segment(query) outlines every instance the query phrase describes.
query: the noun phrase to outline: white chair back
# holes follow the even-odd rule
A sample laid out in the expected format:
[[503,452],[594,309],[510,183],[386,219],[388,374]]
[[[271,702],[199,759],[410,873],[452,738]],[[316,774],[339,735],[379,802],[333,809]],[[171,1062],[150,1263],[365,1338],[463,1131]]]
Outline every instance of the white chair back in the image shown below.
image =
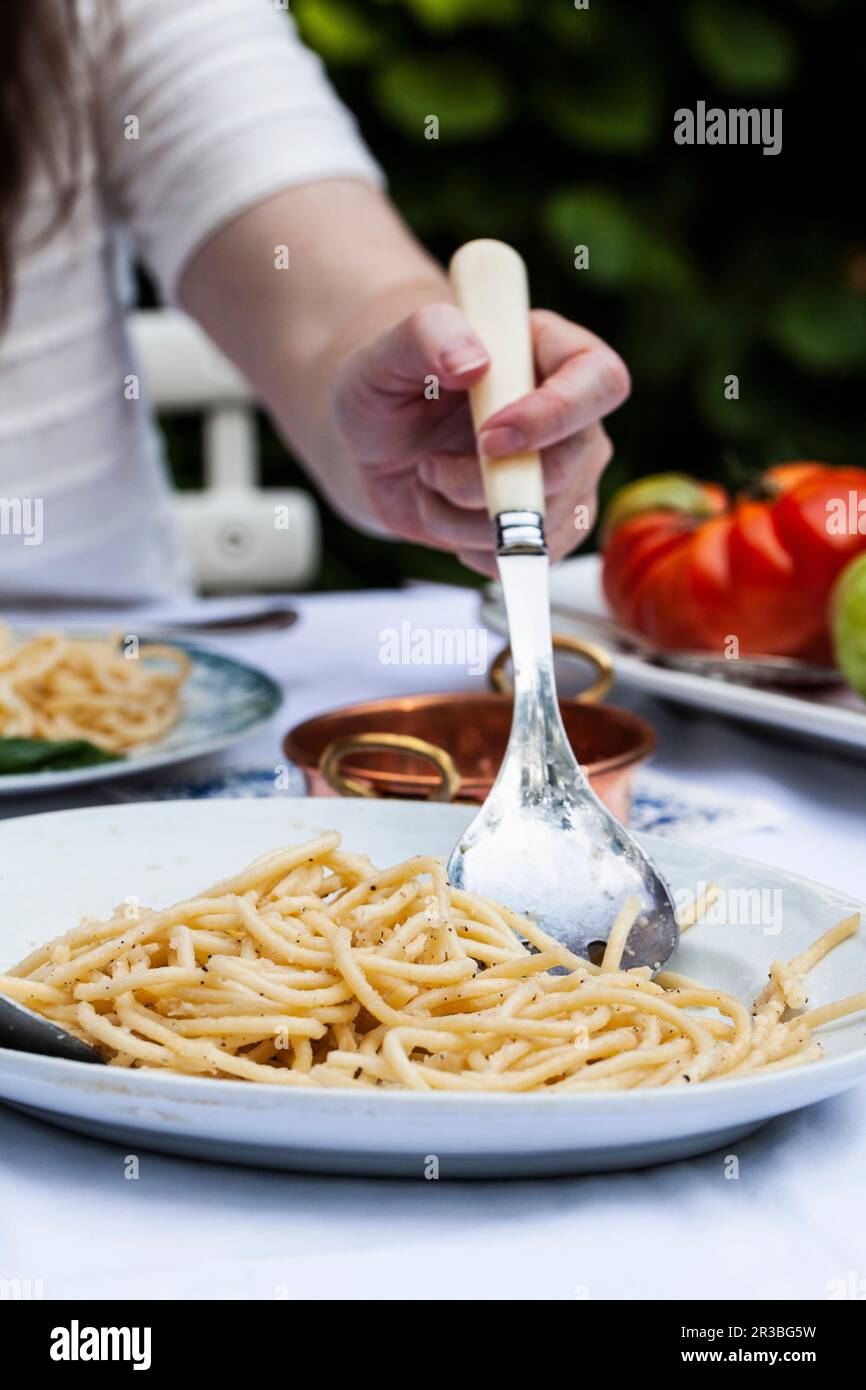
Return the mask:
[[208,591],[237,592],[242,590],[298,588],[309,582],[318,564],[320,549],[318,511],[310,494],[300,489],[262,489],[260,482],[256,405],[246,380],[194,322],[177,309],[140,310],[131,315],[130,330],[136,356],[151,399],[159,413],[197,412],[202,416],[203,491],[176,493],[174,506],[191,554],[197,586]]

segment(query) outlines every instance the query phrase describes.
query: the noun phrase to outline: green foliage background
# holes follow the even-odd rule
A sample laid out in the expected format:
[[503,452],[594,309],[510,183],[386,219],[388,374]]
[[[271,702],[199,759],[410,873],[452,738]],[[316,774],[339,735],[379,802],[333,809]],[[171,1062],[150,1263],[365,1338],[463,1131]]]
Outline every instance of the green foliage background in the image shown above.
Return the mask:
[[[842,463],[866,463],[866,241],[862,221],[862,0],[664,0],[593,0],[582,10],[571,0],[293,0],[293,15],[305,40],[319,52],[389,177],[392,196],[420,237],[445,261],[464,239],[486,234],[510,240],[528,260],[535,303],[557,309],[608,338],[626,358],[633,375],[634,397],[609,423],[617,451],[603,490],[642,473],[673,467],[736,484],[771,462],[804,456]],[[455,561],[413,548],[370,543],[328,517],[322,585],[390,583],[407,574],[471,580]],[[673,140],[673,112],[703,99],[709,105],[783,108],[783,152],[771,158],[755,147],[680,147]],[[268,481],[285,481],[287,464],[281,444],[267,436]],[[724,377],[739,375],[740,400],[724,399]],[[589,269],[574,269],[574,247],[589,245]],[[425,139],[425,118],[439,117],[439,140]]]

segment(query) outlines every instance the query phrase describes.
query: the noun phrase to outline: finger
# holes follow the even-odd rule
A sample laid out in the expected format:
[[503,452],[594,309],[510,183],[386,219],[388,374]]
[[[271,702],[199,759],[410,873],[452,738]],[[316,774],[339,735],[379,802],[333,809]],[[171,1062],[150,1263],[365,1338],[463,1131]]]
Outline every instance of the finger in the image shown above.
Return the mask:
[[436,492],[422,486],[418,496],[419,515],[426,532],[437,544],[449,547],[455,551],[462,549],[494,550],[494,535],[493,526],[485,508],[472,509],[456,506]]
[[540,309],[532,311],[531,318],[534,357],[542,380],[551,376],[578,351],[606,346],[604,340],[585,327],[551,310]]
[[[546,531],[546,538],[551,561],[556,562],[569,554],[582,543],[595,522],[597,511],[597,497],[593,490],[564,505],[560,502],[548,519],[550,524]],[[471,549],[461,547],[458,551],[458,558],[466,567],[493,578],[498,578],[497,562],[494,549],[479,547]],[[587,509],[578,516],[578,507]]]
[[426,305],[418,309],[364,350],[360,357],[363,379],[374,389],[385,392],[418,391],[428,376],[434,376],[442,388],[460,391],[482,377],[490,364],[486,349],[460,310],[454,305],[443,303]]
[[[582,544],[591,530],[597,517],[598,501],[596,490],[592,489],[575,497],[559,498],[551,509],[546,520],[546,539],[552,563],[562,559]],[[497,578],[496,555],[491,550],[480,547],[473,549],[459,549],[458,558],[467,567],[492,577]]]
[[601,425],[596,425],[544,450],[542,457],[545,486],[545,495],[548,502],[563,492],[587,491],[598,482],[613,454],[613,447],[609,437]]
[[438,493],[455,506],[475,509],[482,508],[485,502],[482,475],[477,452],[444,452],[427,456],[419,465],[419,475],[423,484],[432,491]]
[[545,521],[545,535],[549,545],[551,537],[557,533],[564,525],[575,528],[575,519],[583,514],[578,514],[576,508],[585,504],[585,498],[594,496],[594,490],[590,488],[585,490],[577,491],[573,489],[557,494],[548,500]]
[[458,551],[458,558],[463,565],[472,570],[493,579],[499,578],[495,551],[473,550]]
[[[471,454],[433,455],[419,465],[423,486],[419,490],[419,515],[432,543],[456,550],[463,563],[483,573],[495,575],[493,531],[484,506],[479,467]],[[596,485],[612,454],[612,443],[602,426],[595,426],[544,452],[547,539],[552,558],[559,558],[583,541],[594,523],[596,512]],[[451,495],[443,495],[447,486]]]
[[593,490],[576,499],[550,529],[546,537],[551,560],[554,563],[565,557],[585,541],[595,522],[597,513],[597,495]]
[[[597,482],[612,455],[612,443],[602,426],[596,425],[546,450],[543,456],[545,495],[548,500],[566,490],[572,490],[578,484],[583,490]],[[429,489],[440,494],[457,507],[480,508],[486,504],[479,460],[474,453],[453,451],[427,455],[419,465],[419,478]]]
[[491,416],[480,433],[479,446],[485,457],[494,458],[529,449],[543,449],[596,423],[624,401],[631,388],[627,369],[617,354],[599,339],[556,315],[544,314],[536,333],[536,351],[543,380],[538,389]]

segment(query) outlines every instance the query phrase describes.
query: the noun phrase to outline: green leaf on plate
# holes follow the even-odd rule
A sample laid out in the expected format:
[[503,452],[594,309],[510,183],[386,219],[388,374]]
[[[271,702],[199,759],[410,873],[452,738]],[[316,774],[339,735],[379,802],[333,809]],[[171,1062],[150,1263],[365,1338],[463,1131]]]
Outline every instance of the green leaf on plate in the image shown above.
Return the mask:
[[479,58],[455,56],[423,58],[406,57],[395,59],[380,69],[375,78],[374,91],[380,108],[393,124],[412,136],[424,141],[425,123],[429,116],[437,116],[441,141],[472,139],[493,133],[504,124],[508,115],[509,101],[507,87],[496,68]]
[[72,740],[52,741],[28,738],[10,737],[0,737],[0,776],[46,771],[65,771],[124,760],[120,756],[105,751],[86,740]]
[[726,0],[697,0],[686,14],[686,32],[696,57],[720,86],[738,92],[770,92],[786,87],[794,77],[798,66],[798,55],[795,43],[788,31],[779,21],[755,7],[733,4]]

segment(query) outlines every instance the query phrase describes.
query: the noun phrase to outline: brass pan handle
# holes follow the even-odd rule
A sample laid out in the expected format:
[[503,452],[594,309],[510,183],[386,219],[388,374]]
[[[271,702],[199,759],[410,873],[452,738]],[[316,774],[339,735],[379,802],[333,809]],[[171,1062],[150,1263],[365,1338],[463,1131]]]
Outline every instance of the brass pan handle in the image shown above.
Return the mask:
[[[574,698],[581,703],[596,703],[602,700],[608,692],[614,680],[614,668],[612,659],[604,648],[591,642],[564,634],[554,634],[552,641],[554,650],[567,652],[586,659],[596,670],[596,681]],[[511,694],[513,688],[505,670],[511,655],[511,648],[508,644],[497,656],[490,669],[489,680],[492,688],[499,693]]]
[[333,740],[323,751],[319,759],[319,770],[331,789],[339,794],[371,798],[376,798],[376,792],[367,784],[345,775],[340,769],[340,763],[352,752],[375,750],[404,752],[425,760],[433,765],[439,774],[439,784],[429,795],[428,800],[448,802],[453,801],[460,788],[461,778],[453,759],[443,748],[414,736],[391,733],[366,732]]

